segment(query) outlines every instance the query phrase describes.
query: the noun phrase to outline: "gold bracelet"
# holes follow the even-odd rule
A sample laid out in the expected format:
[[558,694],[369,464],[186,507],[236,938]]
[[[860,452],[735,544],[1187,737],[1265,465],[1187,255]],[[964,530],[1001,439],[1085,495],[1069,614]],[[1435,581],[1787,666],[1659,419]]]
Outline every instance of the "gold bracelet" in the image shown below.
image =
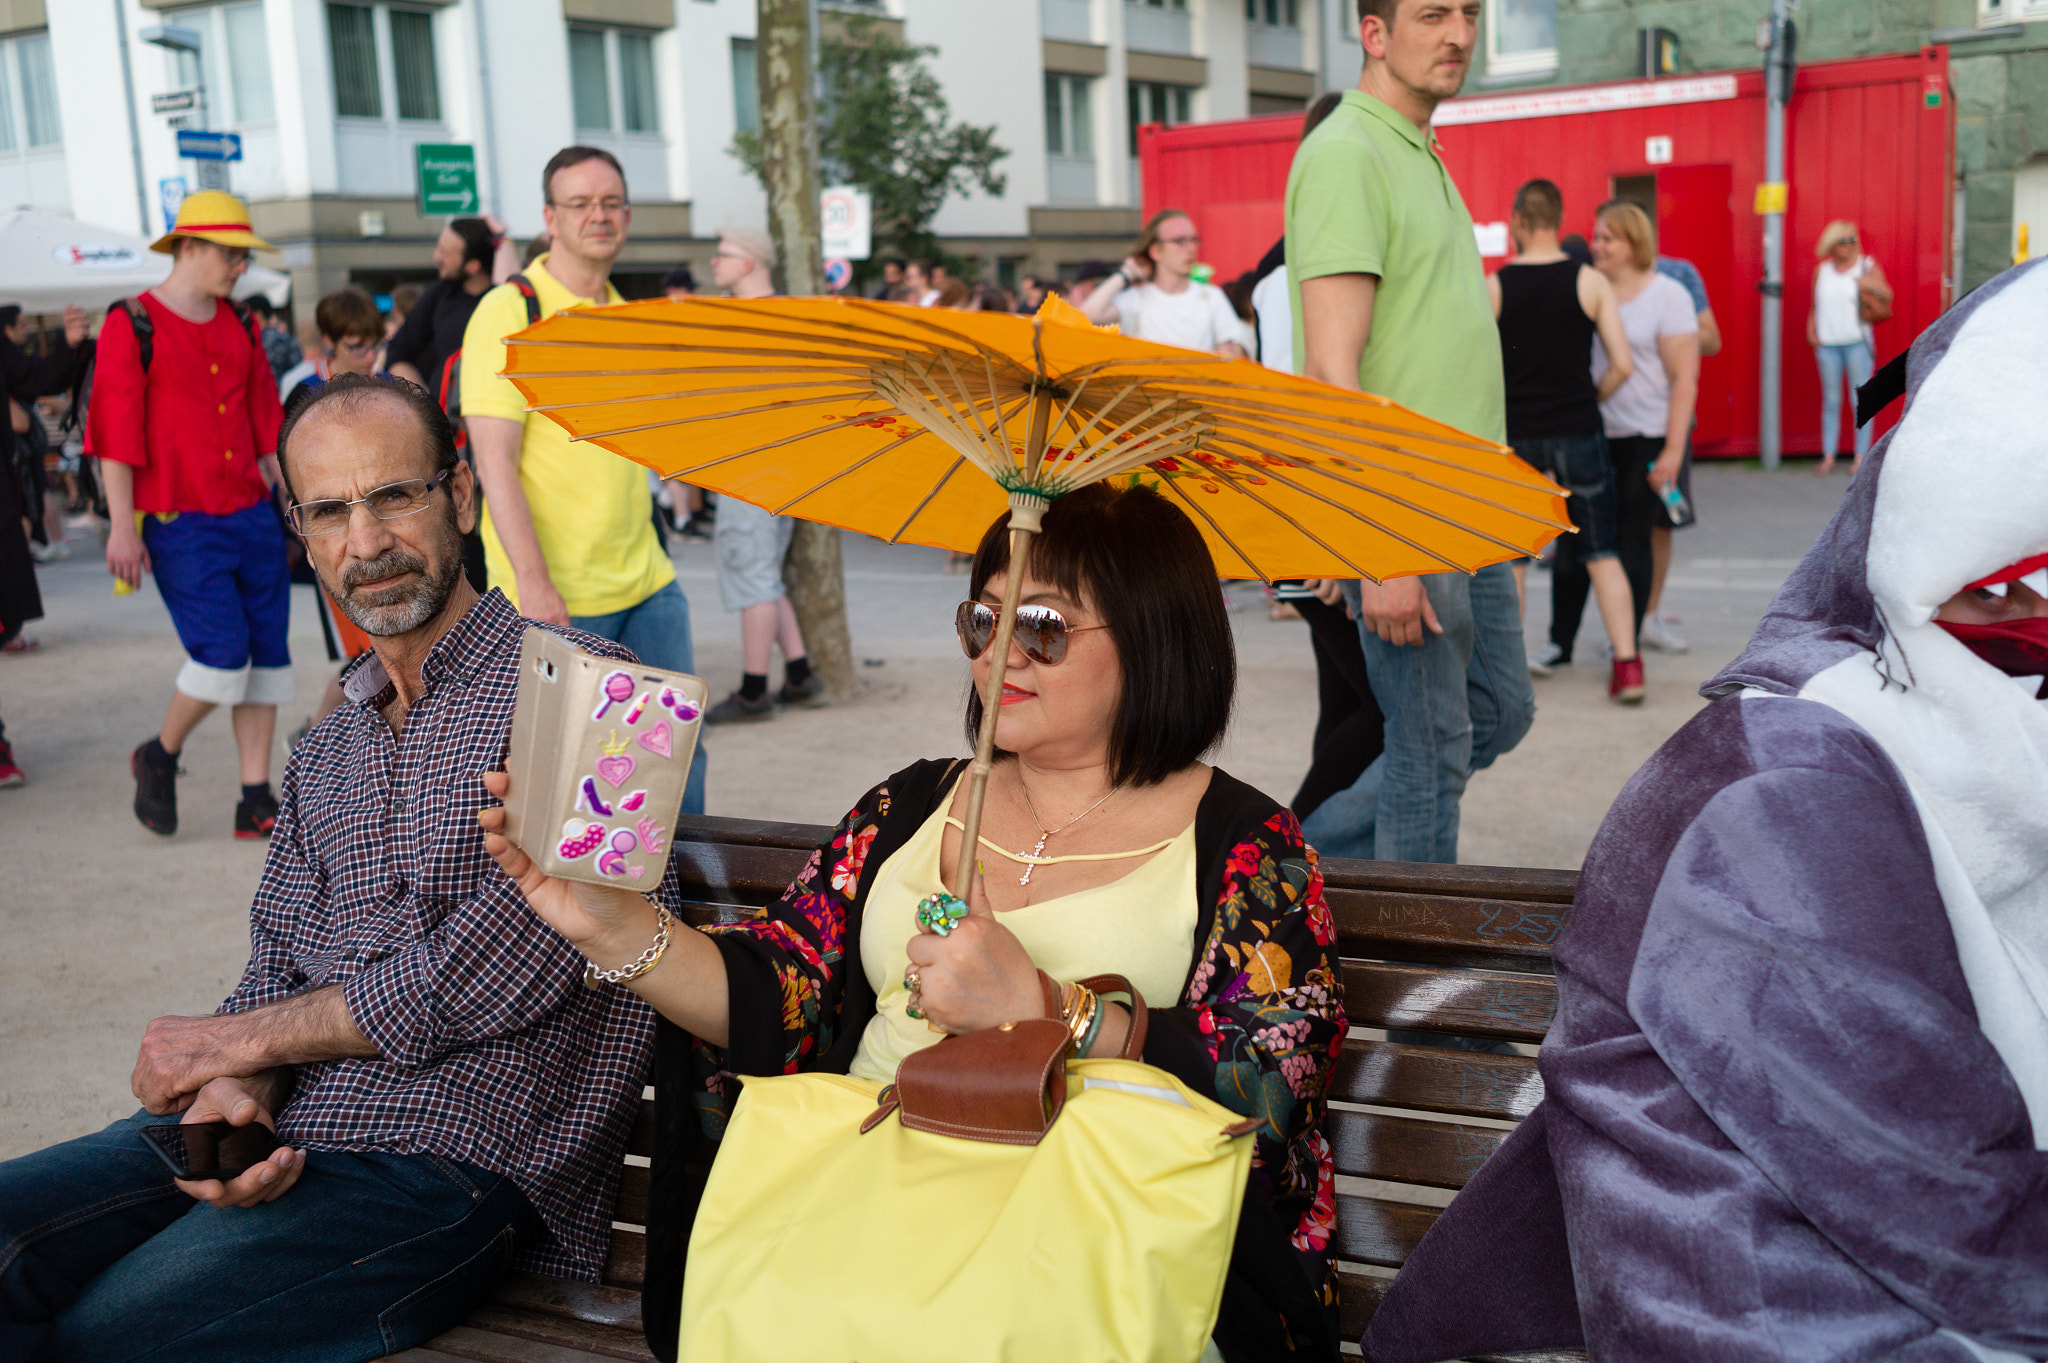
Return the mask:
[[1075,1048],[1078,1055],[1084,1037],[1091,1031],[1101,1002],[1093,992],[1078,984],[1072,984],[1068,987],[1074,991],[1074,1005],[1071,1011],[1063,1009],[1063,1020],[1069,1028]]
[[613,985],[630,983],[649,972],[660,960],[670,944],[673,918],[666,906],[658,906],[658,925],[655,940],[638,958],[624,966],[609,970],[596,967],[594,963],[586,962],[585,986],[594,990],[601,984]]

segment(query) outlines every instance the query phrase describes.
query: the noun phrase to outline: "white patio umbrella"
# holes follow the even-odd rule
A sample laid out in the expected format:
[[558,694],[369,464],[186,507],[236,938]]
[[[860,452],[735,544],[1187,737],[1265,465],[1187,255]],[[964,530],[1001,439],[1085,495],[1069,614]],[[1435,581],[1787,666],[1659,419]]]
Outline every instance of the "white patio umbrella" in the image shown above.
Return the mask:
[[[148,241],[117,230],[78,222],[66,216],[22,209],[0,227],[0,305],[17,304],[29,315],[57,315],[69,304],[95,311],[161,283],[171,270],[171,257],[150,251]],[[235,297],[246,298],[261,293],[276,307],[285,304],[290,290],[290,276],[252,263],[237,286]]]

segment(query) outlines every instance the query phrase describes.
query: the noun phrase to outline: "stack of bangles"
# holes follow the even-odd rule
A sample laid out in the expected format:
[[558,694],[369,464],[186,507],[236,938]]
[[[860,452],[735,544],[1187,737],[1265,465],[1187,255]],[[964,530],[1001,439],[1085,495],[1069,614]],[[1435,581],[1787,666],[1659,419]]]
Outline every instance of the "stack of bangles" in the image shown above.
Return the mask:
[[1070,982],[1062,985],[1060,1019],[1069,1029],[1073,1037],[1074,1056],[1085,1059],[1097,1037],[1106,1011],[1098,995],[1081,984]]

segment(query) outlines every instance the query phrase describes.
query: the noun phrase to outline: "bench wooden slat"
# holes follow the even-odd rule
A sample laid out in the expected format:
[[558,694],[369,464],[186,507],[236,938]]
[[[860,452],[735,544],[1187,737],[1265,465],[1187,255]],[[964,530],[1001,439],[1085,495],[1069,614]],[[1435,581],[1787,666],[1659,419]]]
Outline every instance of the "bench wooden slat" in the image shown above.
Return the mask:
[[1435,963],[1529,969],[1547,965],[1551,945],[1569,915],[1569,905],[1510,899],[1477,899],[1438,895],[1371,891],[1325,882],[1325,894],[1337,927],[1342,954],[1429,961]]
[[639,1327],[628,1329],[573,1319],[491,1302],[473,1313],[465,1324],[482,1331],[544,1345],[575,1349],[599,1356],[645,1363],[654,1357]]
[[1401,963],[1345,961],[1345,1009],[1353,1026],[1410,1028],[1484,1037],[1539,1042],[1553,1019],[1558,1001],[1554,976],[1493,970],[1447,970],[1437,967]]
[[628,1165],[623,1169],[613,1217],[616,1221],[645,1226],[647,1222],[651,1176],[651,1168],[642,1166]]
[[574,1346],[528,1339],[464,1325],[438,1336],[420,1351],[409,1351],[404,1357],[409,1360],[421,1354],[435,1363],[445,1363],[448,1357],[474,1360],[478,1363],[603,1363],[618,1355],[593,1352]]
[[1346,1042],[1333,1079],[1331,1095],[1335,1100],[1469,1116],[1517,1120],[1529,1115],[1543,1095],[1542,1081],[1532,1058],[1355,1039]]
[[1337,1196],[1337,1225],[1332,1244],[1339,1259],[1397,1269],[1441,1212],[1439,1208],[1342,1193]]
[[1359,1273],[1339,1271],[1340,1310],[1340,1332],[1343,1339],[1355,1343],[1363,1334],[1392,1280]]
[[1338,1174],[1452,1189],[1461,1188],[1509,1134],[1509,1130],[1332,1109],[1325,1124]]
[[629,1289],[554,1278],[526,1272],[512,1272],[499,1282],[492,1295],[495,1301],[511,1306],[577,1320],[637,1331],[641,1328],[641,1294]]
[[606,1259],[602,1272],[602,1281],[607,1285],[638,1291],[644,1284],[646,1261],[646,1238],[643,1232],[612,1229]]

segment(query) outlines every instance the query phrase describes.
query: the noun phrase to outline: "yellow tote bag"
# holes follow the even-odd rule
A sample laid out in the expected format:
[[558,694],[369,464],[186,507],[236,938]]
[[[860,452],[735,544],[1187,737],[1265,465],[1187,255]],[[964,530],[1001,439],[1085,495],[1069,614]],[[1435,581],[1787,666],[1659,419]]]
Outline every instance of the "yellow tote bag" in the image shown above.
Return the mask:
[[[968,1138],[912,1128],[902,1112],[876,1111],[878,1086],[835,1074],[747,1079],[710,1177],[690,1241],[682,1314],[680,1361],[930,1363],[1196,1363],[1214,1328],[1252,1153],[1248,1122],[1159,1069],[1127,1058],[1065,1062],[1063,1049],[1046,1068],[1045,1126],[1033,1145],[1005,1133]],[[948,1052],[957,1064],[981,1054],[965,1044],[994,1032],[951,1039],[918,1055]],[[889,1091],[907,1090],[913,1055]],[[1040,1019],[1017,1028],[1065,1028]]]

